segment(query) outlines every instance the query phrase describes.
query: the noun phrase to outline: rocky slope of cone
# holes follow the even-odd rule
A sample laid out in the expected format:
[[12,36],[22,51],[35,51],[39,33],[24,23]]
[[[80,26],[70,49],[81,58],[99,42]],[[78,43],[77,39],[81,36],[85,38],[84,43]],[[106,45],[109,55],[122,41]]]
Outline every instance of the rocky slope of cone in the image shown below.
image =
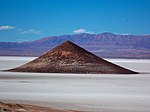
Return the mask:
[[103,73],[108,74],[135,74],[136,72],[129,70],[114,64],[107,61],[89,52],[73,43],[69,41],[67,41],[48,52],[36,59],[28,63],[17,68],[11,69],[8,71],[23,72],[31,72],[50,73],[92,73],[99,74]]

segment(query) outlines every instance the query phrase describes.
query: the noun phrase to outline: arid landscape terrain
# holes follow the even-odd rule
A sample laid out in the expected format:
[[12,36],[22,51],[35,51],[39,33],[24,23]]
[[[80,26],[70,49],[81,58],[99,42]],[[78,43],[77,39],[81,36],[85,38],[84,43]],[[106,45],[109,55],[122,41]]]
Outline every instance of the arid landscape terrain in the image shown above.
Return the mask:
[[[33,105],[43,107],[47,107],[52,109],[63,110],[72,110],[96,112],[150,112],[150,92],[149,88],[150,82],[150,70],[149,68],[150,64],[150,60],[122,59],[105,59],[114,63],[124,67],[141,73],[139,74],[128,75],[110,74],[79,74],[47,73],[36,73],[6,72],[0,71],[0,97],[1,101],[5,103],[22,104]],[[35,57],[0,57],[0,69],[3,70],[12,68],[17,67],[35,59]]]
[[150,112],[150,0],[0,0],[0,112]]
[[73,42],[87,50],[101,57],[110,58],[130,58],[135,59],[133,58],[140,59],[150,59],[150,35],[123,35],[115,34],[107,32],[103,32],[105,33],[97,34],[92,34],[84,33],[71,35],[51,36],[46,37],[38,40],[25,42],[0,42],[0,55],[2,56],[6,55],[5,56],[9,55],[10,56],[39,56],[53,48],[64,42],[68,40]]
[[65,110],[55,109],[44,107],[29,105],[24,104],[20,104],[6,103],[0,102],[0,112],[82,112],[84,111],[79,111],[69,110]]
[[5,71],[18,72],[23,72],[50,73],[75,73],[82,74],[80,73],[89,74],[87,73],[96,74],[137,74],[139,73],[122,67],[105,60],[101,58],[82,48],[74,43],[70,42],[71,41],[67,41],[65,42],[51,50],[44,54],[40,56],[36,59],[23,65],[19,67],[7,70]]

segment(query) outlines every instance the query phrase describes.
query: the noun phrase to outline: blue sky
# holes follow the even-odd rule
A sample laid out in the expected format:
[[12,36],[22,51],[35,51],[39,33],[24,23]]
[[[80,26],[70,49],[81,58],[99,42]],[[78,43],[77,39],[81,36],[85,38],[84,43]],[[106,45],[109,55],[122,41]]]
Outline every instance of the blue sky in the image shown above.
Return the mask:
[[139,34],[141,35],[146,34],[150,34],[150,0],[0,0],[0,41],[30,41],[34,40],[48,36],[59,35],[79,33],[85,33],[83,32],[91,33],[95,33],[110,32],[120,34]]

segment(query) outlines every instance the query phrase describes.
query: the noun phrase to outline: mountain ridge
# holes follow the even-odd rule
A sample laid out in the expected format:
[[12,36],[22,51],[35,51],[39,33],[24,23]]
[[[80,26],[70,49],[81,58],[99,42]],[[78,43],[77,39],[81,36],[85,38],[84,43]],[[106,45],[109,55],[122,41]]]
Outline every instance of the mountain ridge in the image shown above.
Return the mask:
[[109,58],[137,58],[144,59],[142,58],[150,59],[150,35],[122,35],[105,32],[106,33],[96,34],[92,34],[84,33],[71,35],[51,36],[28,42],[0,42],[0,55],[2,56],[6,55],[8,56],[12,55],[19,56],[38,56],[55,47],[61,43],[68,40],[76,43],[82,47],[86,49],[99,56]]

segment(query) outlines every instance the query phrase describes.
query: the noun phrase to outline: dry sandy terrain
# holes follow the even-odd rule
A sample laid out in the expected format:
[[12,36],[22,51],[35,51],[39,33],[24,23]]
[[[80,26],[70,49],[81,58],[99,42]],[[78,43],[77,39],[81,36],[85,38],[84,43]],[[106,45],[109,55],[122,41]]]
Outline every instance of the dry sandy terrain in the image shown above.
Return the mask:
[[18,104],[6,103],[0,102],[0,112],[82,112],[80,111],[66,110],[51,109],[51,108],[37,106],[22,104]]

